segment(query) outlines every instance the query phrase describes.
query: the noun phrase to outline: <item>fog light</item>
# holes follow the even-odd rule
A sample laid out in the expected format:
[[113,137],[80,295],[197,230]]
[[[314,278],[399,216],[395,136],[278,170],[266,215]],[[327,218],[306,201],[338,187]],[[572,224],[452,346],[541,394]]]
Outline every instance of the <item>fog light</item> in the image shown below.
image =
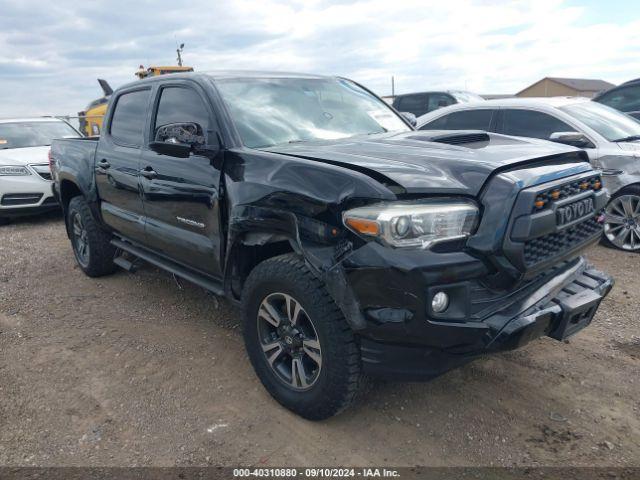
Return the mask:
[[437,292],[434,296],[432,300],[432,308],[433,312],[438,313],[442,313],[448,308],[449,304],[449,297],[446,293],[442,292]]

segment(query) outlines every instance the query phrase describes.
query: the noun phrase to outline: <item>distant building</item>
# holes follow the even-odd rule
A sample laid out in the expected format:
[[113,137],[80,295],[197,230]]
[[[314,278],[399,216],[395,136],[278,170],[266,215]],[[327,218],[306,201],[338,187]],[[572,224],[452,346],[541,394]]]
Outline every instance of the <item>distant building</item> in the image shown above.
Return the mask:
[[545,77],[524,89],[516,94],[517,97],[542,97],[565,96],[579,96],[591,98],[601,91],[608,89],[616,85],[602,80],[594,79],[560,78],[558,77]]

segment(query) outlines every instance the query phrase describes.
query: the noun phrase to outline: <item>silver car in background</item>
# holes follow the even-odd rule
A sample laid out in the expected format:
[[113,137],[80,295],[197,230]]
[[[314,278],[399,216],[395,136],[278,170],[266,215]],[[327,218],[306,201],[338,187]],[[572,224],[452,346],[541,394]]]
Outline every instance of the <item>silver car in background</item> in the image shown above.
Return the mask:
[[593,166],[602,170],[604,184],[612,197],[606,209],[604,231],[605,239],[615,247],[629,251],[640,251],[640,122],[623,113],[585,98],[569,97],[553,97],[549,98],[513,98],[452,105],[418,117],[417,128],[421,130],[484,130],[509,135],[542,139],[575,146],[585,150]]

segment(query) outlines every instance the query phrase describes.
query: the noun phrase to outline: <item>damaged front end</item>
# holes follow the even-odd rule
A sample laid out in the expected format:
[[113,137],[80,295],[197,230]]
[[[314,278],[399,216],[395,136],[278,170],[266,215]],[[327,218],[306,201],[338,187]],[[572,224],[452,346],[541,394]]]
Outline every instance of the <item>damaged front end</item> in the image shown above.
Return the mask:
[[[363,365],[368,374],[407,379],[429,379],[484,354],[516,348],[544,334],[561,340],[586,327],[614,283],[610,277],[593,269],[579,254],[600,239],[602,211],[607,201],[600,174],[591,170],[585,162],[572,156],[561,167],[540,162],[523,167],[513,167],[493,175],[473,199],[466,196],[399,193],[357,171],[348,183],[331,177],[338,167],[295,157],[285,169],[268,172],[274,186],[279,182],[279,174],[296,175],[300,193],[274,191],[270,194],[246,198],[247,188],[235,189],[232,169],[226,181],[230,201],[227,255],[228,287],[238,299],[247,269],[241,266],[243,257],[249,265],[259,261],[264,247],[275,249],[275,253],[295,252],[302,256],[313,273],[322,281],[359,339]],[[388,213],[387,205],[417,205],[451,203],[477,205],[479,224],[462,222],[470,229],[439,242],[425,241],[420,246],[409,248],[391,244],[381,235],[368,236],[370,225],[360,223],[361,232],[348,222],[344,212],[357,211],[360,219],[382,221]],[[438,294],[446,294],[446,309],[434,309]],[[302,177],[313,177],[313,191],[303,190]],[[448,223],[439,227],[453,231]],[[269,167],[263,156],[261,166]]]

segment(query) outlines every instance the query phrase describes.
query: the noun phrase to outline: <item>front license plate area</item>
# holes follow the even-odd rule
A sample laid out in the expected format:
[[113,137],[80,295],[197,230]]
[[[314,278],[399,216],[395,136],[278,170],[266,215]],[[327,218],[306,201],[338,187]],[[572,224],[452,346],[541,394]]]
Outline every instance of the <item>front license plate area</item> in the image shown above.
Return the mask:
[[555,328],[549,334],[550,337],[562,341],[578,332],[590,324],[595,314],[602,299],[602,296],[591,290],[585,290],[558,301],[561,307],[563,312]]

